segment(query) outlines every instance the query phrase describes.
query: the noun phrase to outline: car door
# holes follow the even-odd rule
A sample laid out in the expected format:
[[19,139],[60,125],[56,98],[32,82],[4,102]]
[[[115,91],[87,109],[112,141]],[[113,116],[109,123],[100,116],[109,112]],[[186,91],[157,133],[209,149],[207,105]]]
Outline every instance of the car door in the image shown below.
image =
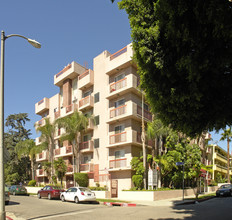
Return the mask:
[[72,190],[70,194],[70,200],[73,201],[74,201],[74,199],[77,193],[77,188],[72,188]]
[[64,194],[65,198],[65,200],[70,201],[71,201],[71,193],[73,188],[69,188]]
[[49,186],[48,185],[45,191],[45,196],[48,197],[48,194],[51,193],[52,188]]

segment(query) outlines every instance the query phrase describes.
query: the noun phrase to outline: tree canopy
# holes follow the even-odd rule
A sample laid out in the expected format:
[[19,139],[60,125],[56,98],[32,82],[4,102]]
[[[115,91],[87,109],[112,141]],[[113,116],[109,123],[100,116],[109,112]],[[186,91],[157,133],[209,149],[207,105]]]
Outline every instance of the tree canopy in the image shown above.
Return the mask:
[[133,47],[135,53],[134,57],[137,64],[141,80],[141,87],[145,91],[148,100],[153,112],[159,117],[166,126],[171,125],[175,129],[184,133],[190,136],[194,136],[205,130],[218,130],[232,124],[232,55],[232,2],[225,0],[207,0],[203,1],[199,0],[192,1],[188,0],[121,0],[119,4],[120,9],[125,9],[129,17],[130,22]]

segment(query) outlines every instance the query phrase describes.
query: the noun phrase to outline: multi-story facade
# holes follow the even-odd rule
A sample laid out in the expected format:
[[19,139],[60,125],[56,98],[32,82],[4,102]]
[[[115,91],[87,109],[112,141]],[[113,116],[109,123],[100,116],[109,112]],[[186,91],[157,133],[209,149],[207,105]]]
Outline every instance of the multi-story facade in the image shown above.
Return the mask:
[[[80,171],[89,173],[90,185],[94,186],[98,183],[103,186],[107,185],[111,192],[115,192],[115,197],[117,190],[128,189],[132,187],[132,171],[130,163],[132,157],[142,155],[141,129],[142,123],[142,110],[143,108],[145,122],[152,120],[152,116],[147,105],[142,106],[142,95],[138,88],[139,81],[136,66],[132,61],[133,50],[130,44],[112,55],[106,50],[93,59],[93,70],[86,68],[75,62],[68,65],[62,70],[54,76],[54,85],[60,87],[60,93],[50,98],[45,98],[35,104],[35,112],[43,118],[39,121],[35,123],[43,127],[45,121],[44,118],[49,117],[51,122],[61,117],[65,117],[71,114],[76,110],[85,113],[89,113],[95,117],[95,123],[90,119],[89,125],[80,141]],[[74,166],[73,159],[73,149],[71,145],[67,140],[60,144],[59,138],[65,131],[58,128],[55,138],[56,146],[54,150],[54,158],[63,157],[67,165],[68,169],[64,180],[66,187],[73,186],[73,181]],[[46,173],[41,168],[36,171],[38,181],[43,183],[48,181]],[[42,162],[48,160],[48,152],[44,151],[37,155],[36,162]],[[40,138],[36,138],[36,144],[40,144]]]
[[[227,152],[223,149],[217,145],[212,145],[207,148],[208,159],[207,160],[207,165],[212,165],[212,171],[213,169],[212,176],[212,180],[215,180],[217,173],[220,173],[222,177],[223,178],[227,179],[227,166],[228,168],[227,161]],[[229,171],[230,175],[230,179],[232,176],[231,166]],[[232,158],[231,153],[229,157]],[[230,162],[230,167],[231,165],[231,160]]]

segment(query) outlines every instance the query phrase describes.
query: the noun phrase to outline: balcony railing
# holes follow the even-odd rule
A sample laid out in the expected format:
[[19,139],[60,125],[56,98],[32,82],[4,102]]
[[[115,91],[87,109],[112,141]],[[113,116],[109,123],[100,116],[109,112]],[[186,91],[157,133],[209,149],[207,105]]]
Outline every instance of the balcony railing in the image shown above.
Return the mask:
[[87,163],[89,164],[80,164],[80,171],[94,172],[93,171],[93,164],[91,163]]
[[[148,111],[144,109],[144,118],[146,118],[146,119],[151,121],[152,119],[152,114]],[[142,116],[142,107],[141,106],[137,106],[137,114],[141,116]]]
[[68,165],[67,168],[67,172],[70,172],[68,173],[73,172],[73,165]]
[[127,86],[127,78],[124,78],[120,80],[111,84],[110,87],[110,93],[111,93]]
[[122,168],[127,166],[127,158],[121,158],[123,159],[110,160],[109,163],[109,168],[111,169],[118,168]]
[[111,110],[110,113],[110,118],[112,118],[116,117],[120,115],[122,115],[126,113],[126,105],[122,105],[124,106],[121,106]]
[[124,53],[127,52],[127,46],[123,48],[118,51],[110,56],[110,60],[112,60]]
[[60,117],[64,117],[69,114],[73,112],[78,109],[78,105],[76,104],[72,104],[67,106],[66,106],[60,110],[55,112],[54,115],[55,113],[55,119],[59,118]]
[[61,110],[57,111],[53,114],[55,114],[55,119],[59,118],[60,116],[60,111]]
[[56,155],[60,155],[60,148],[56,149],[54,151],[55,156]]
[[126,142],[126,132],[121,132],[123,133],[113,134],[115,135],[110,135],[110,144],[114,144],[124,142]]
[[56,73],[56,78],[57,78],[65,72],[72,67],[72,64],[67,65],[63,70],[61,70],[57,75]]
[[[137,132],[137,142],[142,143],[141,133],[139,132]],[[153,145],[153,141],[151,140],[147,140],[146,138],[145,142],[147,145],[152,146]]]
[[79,101],[79,106],[81,107],[85,105],[90,104],[90,95],[84,98]]
[[91,71],[87,70],[85,72],[81,74],[78,78],[80,80],[91,73],[89,72]]
[[93,149],[93,141],[89,140],[90,141],[83,142],[79,144],[79,149],[83,151],[87,150],[92,151]]
[[43,170],[45,169],[37,169],[36,171],[36,175],[39,176],[47,176],[47,172],[45,171]]
[[68,145],[70,146],[66,146],[59,148],[55,149],[54,152],[55,156],[65,156],[72,153],[73,151],[72,145]]

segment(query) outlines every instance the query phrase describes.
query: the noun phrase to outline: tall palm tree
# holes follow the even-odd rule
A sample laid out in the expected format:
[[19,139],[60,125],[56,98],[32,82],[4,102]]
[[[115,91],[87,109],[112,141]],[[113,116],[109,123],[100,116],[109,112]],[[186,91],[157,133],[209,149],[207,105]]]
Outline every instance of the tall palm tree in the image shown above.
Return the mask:
[[[48,159],[51,164],[51,167],[53,167],[53,151],[55,147],[55,141],[54,139],[56,128],[54,123],[51,123],[49,118],[45,118],[45,125],[36,127],[36,131],[39,133],[41,133],[41,139],[42,141],[41,146],[43,149],[47,149],[49,154]],[[51,177],[53,174],[53,169],[51,169]]]
[[62,186],[63,177],[64,177],[67,170],[67,166],[64,160],[62,160],[64,159],[60,157],[59,159],[58,157],[58,159],[54,161],[54,167],[56,174],[58,178],[61,182],[61,188]]
[[[148,122],[147,130],[147,134],[148,138],[149,139],[153,140],[152,151],[152,157],[158,156],[158,152],[158,148],[163,147],[158,145],[162,144],[159,142],[162,142],[163,138],[167,137],[170,134],[171,130],[170,128],[164,126],[160,119],[155,119],[151,122]],[[157,155],[155,155],[156,153]]]
[[220,135],[222,136],[220,140],[227,140],[227,182],[230,183],[230,156],[229,152],[230,152],[229,142],[231,141],[232,137],[232,133],[231,128],[226,129],[222,130],[225,131]]
[[85,131],[89,124],[89,119],[93,116],[83,114],[83,113],[76,111],[71,115],[63,118],[60,118],[56,120],[56,124],[61,128],[61,127],[65,129],[65,134],[61,136],[60,140],[62,141],[67,140],[71,142],[73,147],[74,157],[74,161],[76,158],[76,162],[77,168],[75,171],[75,165],[74,168],[74,172],[80,172],[80,160],[79,143],[79,139],[82,135],[84,131]]
[[28,140],[18,142],[15,149],[16,149],[17,154],[19,158],[25,157],[29,156],[31,164],[32,177],[33,181],[35,178],[34,167],[34,163],[35,157],[37,153],[41,152],[41,150],[42,150],[40,146],[36,146],[34,140],[30,139],[26,139]]

